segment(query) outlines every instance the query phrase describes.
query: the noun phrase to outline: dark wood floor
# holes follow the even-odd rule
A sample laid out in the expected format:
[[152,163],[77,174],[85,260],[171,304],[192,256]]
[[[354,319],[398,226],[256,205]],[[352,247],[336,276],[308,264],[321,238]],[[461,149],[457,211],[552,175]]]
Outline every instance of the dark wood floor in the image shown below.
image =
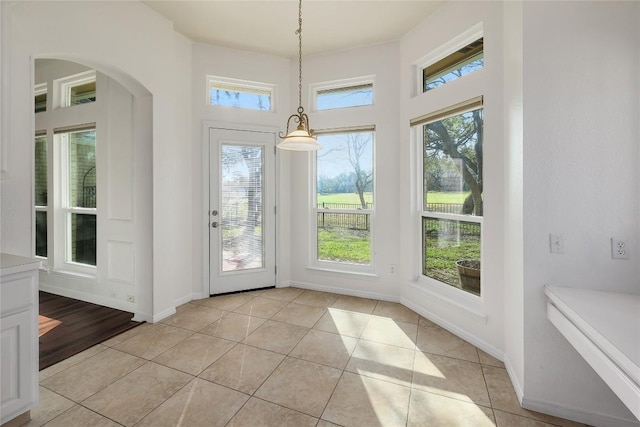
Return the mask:
[[39,365],[41,370],[136,326],[141,323],[131,321],[134,314],[44,292],[39,292],[39,307],[40,311],[39,324]]

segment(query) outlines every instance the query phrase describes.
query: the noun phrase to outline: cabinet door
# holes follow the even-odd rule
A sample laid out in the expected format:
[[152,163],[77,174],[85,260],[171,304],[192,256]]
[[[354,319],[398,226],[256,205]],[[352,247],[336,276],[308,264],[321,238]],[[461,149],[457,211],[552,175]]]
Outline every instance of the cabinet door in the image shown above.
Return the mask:
[[0,347],[0,354],[1,400],[1,418],[3,423],[12,417],[19,414],[25,410],[33,403],[34,397],[32,390],[32,381],[37,372],[33,371],[34,364],[32,347],[33,335],[33,313],[28,310],[1,318]]

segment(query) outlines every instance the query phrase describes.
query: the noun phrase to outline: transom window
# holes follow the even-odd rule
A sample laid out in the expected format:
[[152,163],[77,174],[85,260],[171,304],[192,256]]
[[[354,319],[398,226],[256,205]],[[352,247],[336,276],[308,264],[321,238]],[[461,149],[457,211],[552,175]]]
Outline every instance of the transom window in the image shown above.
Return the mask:
[[422,162],[422,275],[480,296],[481,233],[483,209],[483,119],[482,98],[477,98],[412,121],[421,142]]
[[314,88],[315,102],[316,110],[324,110],[345,108],[372,105],[374,92],[373,86],[373,82],[367,82],[353,83],[350,79],[348,82],[316,85]]
[[208,105],[267,111],[274,111],[274,101],[275,85],[211,76],[207,76],[208,100]]
[[81,73],[60,79],[56,81],[60,88],[60,98],[59,103],[60,107],[67,107],[95,102],[96,100],[96,74],[94,69],[86,72]]
[[368,127],[354,130],[318,133],[317,139],[325,147],[316,153],[316,191],[314,203],[315,208],[313,213],[316,225],[316,250],[315,257],[316,261],[364,266],[372,266],[372,235],[374,204],[374,127]]
[[422,69],[423,81],[423,92],[433,89],[484,67],[483,38],[479,38],[454,52]]

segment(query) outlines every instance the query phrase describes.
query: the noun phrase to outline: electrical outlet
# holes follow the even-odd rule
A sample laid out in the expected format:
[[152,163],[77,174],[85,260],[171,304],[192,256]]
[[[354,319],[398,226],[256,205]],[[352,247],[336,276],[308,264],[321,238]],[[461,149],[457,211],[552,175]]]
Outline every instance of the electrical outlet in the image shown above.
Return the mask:
[[131,303],[135,303],[135,296],[133,295],[127,295],[127,302]]
[[563,235],[557,234],[551,234],[549,235],[550,241],[550,252],[556,254],[563,254],[565,251],[565,246],[564,239]]
[[629,259],[628,246],[626,240],[620,238],[616,238],[612,237],[611,240],[611,251],[613,259]]

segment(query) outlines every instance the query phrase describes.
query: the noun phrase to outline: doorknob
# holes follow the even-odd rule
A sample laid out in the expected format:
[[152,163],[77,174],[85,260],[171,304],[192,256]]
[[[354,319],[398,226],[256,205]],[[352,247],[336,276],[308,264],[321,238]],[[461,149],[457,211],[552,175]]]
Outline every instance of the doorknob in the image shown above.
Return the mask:
[[212,216],[216,216],[218,215],[218,211],[217,210],[213,210],[212,212],[211,210],[211,214]]
[[212,222],[211,224],[212,228],[218,228],[218,222]]

